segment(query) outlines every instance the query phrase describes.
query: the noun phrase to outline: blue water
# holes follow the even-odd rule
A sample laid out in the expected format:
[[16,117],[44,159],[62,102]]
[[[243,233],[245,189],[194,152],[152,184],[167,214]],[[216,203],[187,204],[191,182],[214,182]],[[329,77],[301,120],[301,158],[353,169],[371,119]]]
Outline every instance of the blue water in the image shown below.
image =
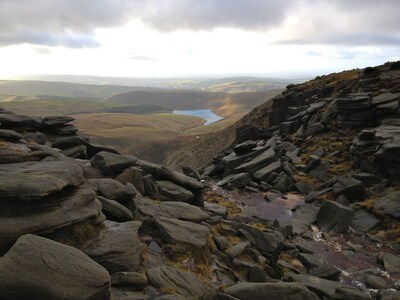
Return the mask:
[[202,118],[206,120],[206,123],[203,125],[207,125],[209,124],[220,120],[224,118],[220,116],[215,114],[209,109],[198,109],[196,110],[175,110],[174,109],[173,114],[177,114],[193,116]]

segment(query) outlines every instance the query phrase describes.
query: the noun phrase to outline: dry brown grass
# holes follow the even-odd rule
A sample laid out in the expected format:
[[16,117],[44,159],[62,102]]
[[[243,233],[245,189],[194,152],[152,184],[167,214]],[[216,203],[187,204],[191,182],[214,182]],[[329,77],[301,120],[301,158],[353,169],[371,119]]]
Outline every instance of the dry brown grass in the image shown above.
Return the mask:
[[[373,206],[374,208],[374,205],[378,199],[377,197],[370,197],[370,198],[363,200],[365,201],[355,203],[353,206],[353,208],[358,209],[366,209],[370,211],[374,211]],[[377,214],[380,215],[380,214],[381,213]]]
[[206,192],[204,195],[204,200],[208,201],[208,202],[217,204],[226,208],[228,213],[228,218],[236,215],[241,212],[241,209],[234,203],[228,199],[225,199],[225,197],[215,192]]
[[192,259],[193,263],[192,268],[189,270],[192,272],[205,282],[212,278],[212,270],[211,266],[213,258],[213,254],[215,251],[216,247],[213,240],[210,235],[206,245],[200,248],[196,247],[192,245],[186,244],[181,243],[172,245],[173,244],[164,245],[163,249],[167,259],[166,265],[186,271],[188,270],[184,262]]
[[82,245],[87,241],[97,236],[104,225],[98,225],[94,226],[89,219],[87,220],[61,229],[52,236],[52,238],[64,244],[78,248]]

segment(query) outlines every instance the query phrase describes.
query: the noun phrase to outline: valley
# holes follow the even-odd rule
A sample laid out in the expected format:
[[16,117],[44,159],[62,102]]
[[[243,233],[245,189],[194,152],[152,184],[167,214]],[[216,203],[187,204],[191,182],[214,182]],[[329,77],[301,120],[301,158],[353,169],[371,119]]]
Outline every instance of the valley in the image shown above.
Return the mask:
[[[148,87],[86,84],[45,81],[0,81],[0,103],[1,107],[19,114],[36,116],[57,115],[75,117],[74,123],[83,134],[103,146],[112,147],[125,154],[133,154],[143,159],[158,163],[163,163],[174,169],[178,169],[185,164],[197,168],[207,163],[205,153],[209,158],[229,145],[220,142],[218,135],[222,133],[228,137],[234,134],[234,123],[253,108],[280,93],[282,89],[273,89],[283,85],[285,81],[270,84],[264,81],[264,91],[243,92],[233,93],[208,91],[215,89],[207,87],[222,83],[227,86],[237,83],[236,79],[202,81],[201,90],[187,89],[200,86],[195,85],[183,85],[182,80],[163,82],[138,80],[137,83],[146,83],[155,86]],[[195,117],[199,113],[205,113],[204,118]],[[207,139],[210,147],[202,147]],[[176,111],[185,111],[178,115]],[[204,153],[196,156],[192,153]],[[165,89],[165,85],[173,88]],[[178,86],[172,82],[179,82]]]

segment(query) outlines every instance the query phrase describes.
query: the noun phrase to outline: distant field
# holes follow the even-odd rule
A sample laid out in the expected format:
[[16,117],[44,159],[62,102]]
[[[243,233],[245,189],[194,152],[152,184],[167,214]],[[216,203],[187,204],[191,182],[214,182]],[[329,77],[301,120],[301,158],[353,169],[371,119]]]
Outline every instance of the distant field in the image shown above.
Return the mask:
[[92,114],[86,114],[72,115],[75,119],[74,123],[80,130],[80,132],[90,136],[95,141],[104,145],[115,147],[125,152],[134,154],[147,148],[148,144],[157,141],[166,141],[186,134],[186,131],[203,125],[205,121],[203,119],[189,116],[170,114],[138,115],[136,114],[102,113],[96,113]]

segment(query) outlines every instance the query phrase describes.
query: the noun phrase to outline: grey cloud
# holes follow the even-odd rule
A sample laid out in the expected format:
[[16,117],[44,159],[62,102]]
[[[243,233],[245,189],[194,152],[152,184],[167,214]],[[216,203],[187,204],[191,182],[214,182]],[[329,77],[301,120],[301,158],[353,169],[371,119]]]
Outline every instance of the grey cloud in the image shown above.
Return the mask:
[[52,46],[61,45],[68,47],[95,47],[99,45],[94,38],[94,30],[99,27],[105,28],[123,25],[130,19],[139,19],[147,25],[164,32],[185,29],[196,31],[201,30],[212,30],[216,28],[233,28],[262,31],[283,28],[289,16],[301,16],[304,26],[300,23],[297,35],[281,40],[281,44],[342,44],[346,45],[365,44],[399,45],[400,19],[398,15],[400,8],[400,1],[394,0],[252,0],[90,0],[0,0],[0,45],[27,43]]
[[128,20],[129,13],[130,1],[126,0],[50,0],[0,0],[0,46],[26,43],[51,46],[63,46],[72,48],[95,47],[99,45],[93,38],[93,31],[97,28],[114,26],[122,24]]
[[28,44],[51,46],[64,46],[70,48],[89,48],[98,47],[99,43],[89,36],[74,34],[58,33],[36,32],[19,32],[12,35],[0,34],[0,45],[17,44],[30,43]]
[[297,35],[277,42],[280,44],[317,44],[340,45],[400,45],[400,19],[397,14],[400,10],[400,1],[394,0],[382,0],[378,1],[372,0],[321,0],[317,1],[309,0],[304,0],[293,9],[301,11],[299,15],[303,17],[305,25],[303,28],[300,24]]
[[285,40],[280,40],[275,43],[280,44],[292,45],[290,44],[303,45],[315,44],[326,45],[349,45],[353,46],[357,45],[359,46],[382,45],[400,45],[400,35],[391,35],[375,33],[376,34],[364,33],[361,32],[353,34],[349,34],[341,32],[333,32],[329,35],[324,33],[312,32],[310,34],[304,35],[297,38],[293,38]]
[[275,0],[183,0],[167,1],[152,1],[153,5],[153,9],[145,12],[142,16],[143,21],[161,31],[170,31],[178,29],[203,30],[211,30],[220,27],[237,28],[257,30],[265,29],[277,26],[281,24],[285,18],[288,10],[295,2],[294,0],[287,0],[283,1]]

